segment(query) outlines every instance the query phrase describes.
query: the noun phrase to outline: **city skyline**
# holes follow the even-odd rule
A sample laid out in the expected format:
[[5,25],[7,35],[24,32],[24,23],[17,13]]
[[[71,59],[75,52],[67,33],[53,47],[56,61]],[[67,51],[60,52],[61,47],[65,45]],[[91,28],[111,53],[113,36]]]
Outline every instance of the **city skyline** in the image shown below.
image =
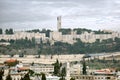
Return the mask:
[[120,29],[119,24],[120,26],[120,9],[119,11],[120,5],[120,1],[118,0],[73,0],[33,0],[1,0],[0,3],[0,28],[6,29],[7,28],[12,28],[16,30],[21,30],[36,29],[40,29],[45,28],[55,30],[57,30],[57,19],[56,21],[57,16],[62,16],[62,28],[85,28],[95,30],[101,29],[105,29],[119,31]]

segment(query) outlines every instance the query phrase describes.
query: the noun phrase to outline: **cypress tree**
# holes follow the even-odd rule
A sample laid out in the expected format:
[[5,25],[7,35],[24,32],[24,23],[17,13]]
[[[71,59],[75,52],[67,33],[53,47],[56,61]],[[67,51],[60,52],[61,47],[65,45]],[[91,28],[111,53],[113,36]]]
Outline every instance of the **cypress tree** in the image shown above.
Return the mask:
[[8,77],[7,75],[6,80],[12,80],[12,78],[10,74],[8,74]]
[[65,78],[66,74],[66,68],[64,68],[66,67],[62,68],[61,72],[61,76],[64,76]]
[[82,69],[83,75],[86,75],[87,74],[86,67],[86,63],[84,57],[83,60],[83,68]]
[[9,30],[7,28],[5,31],[5,34],[9,34]]
[[57,75],[57,77],[60,73],[60,65],[58,59],[57,59],[56,63],[54,65],[54,75]]
[[2,70],[4,69],[0,70],[0,80],[3,80],[3,78],[2,78],[4,74],[4,70]]
[[26,74],[25,75],[22,79],[21,77],[21,80],[30,80],[29,74],[28,73]]
[[41,80],[46,80],[46,77],[44,73],[42,73],[42,77]]
[[21,79],[19,80],[24,80],[21,76]]
[[0,34],[4,33],[3,32],[1,28],[0,29]]
[[9,34],[13,34],[13,29],[11,27],[9,30]]

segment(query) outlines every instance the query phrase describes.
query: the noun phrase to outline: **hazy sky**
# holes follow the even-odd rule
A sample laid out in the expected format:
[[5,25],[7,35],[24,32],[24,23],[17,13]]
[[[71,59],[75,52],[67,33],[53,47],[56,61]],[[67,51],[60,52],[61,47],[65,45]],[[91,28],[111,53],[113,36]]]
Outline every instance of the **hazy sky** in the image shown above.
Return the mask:
[[6,29],[7,28],[12,28],[18,30],[36,29],[40,28],[38,29],[46,28],[56,30],[56,25],[57,27],[56,21],[56,17],[61,15],[62,17],[62,27],[65,28],[87,28],[95,30],[96,29],[110,29],[119,31],[120,29],[120,0],[0,0],[0,28]]

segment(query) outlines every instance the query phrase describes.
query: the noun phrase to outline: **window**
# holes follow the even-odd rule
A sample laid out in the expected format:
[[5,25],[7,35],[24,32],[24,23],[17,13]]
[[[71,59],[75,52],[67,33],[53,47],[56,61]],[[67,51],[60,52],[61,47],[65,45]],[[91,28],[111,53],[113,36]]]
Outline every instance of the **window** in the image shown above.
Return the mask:
[[84,80],[84,77],[83,78]]
[[106,79],[112,79],[110,77],[106,77]]

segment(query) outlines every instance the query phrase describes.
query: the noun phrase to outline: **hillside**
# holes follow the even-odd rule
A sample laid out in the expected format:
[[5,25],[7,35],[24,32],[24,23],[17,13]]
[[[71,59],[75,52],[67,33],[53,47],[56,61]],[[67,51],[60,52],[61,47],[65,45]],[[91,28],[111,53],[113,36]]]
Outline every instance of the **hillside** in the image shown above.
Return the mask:
[[83,43],[79,38],[76,43],[72,44],[65,43],[61,42],[55,42],[54,45],[50,45],[50,44],[49,40],[47,43],[43,43],[42,40],[40,44],[36,44],[34,39],[31,40],[33,41],[31,41],[26,38],[27,39],[15,40],[17,41],[12,40],[8,41],[12,44],[7,46],[2,46],[1,44],[0,49],[0,53],[3,54],[22,54],[20,53],[27,54],[80,54],[93,53],[108,52],[113,52],[120,51],[120,40],[119,38],[115,38],[114,42],[112,39],[103,40],[101,43],[98,39],[96,42],[92,43]]

